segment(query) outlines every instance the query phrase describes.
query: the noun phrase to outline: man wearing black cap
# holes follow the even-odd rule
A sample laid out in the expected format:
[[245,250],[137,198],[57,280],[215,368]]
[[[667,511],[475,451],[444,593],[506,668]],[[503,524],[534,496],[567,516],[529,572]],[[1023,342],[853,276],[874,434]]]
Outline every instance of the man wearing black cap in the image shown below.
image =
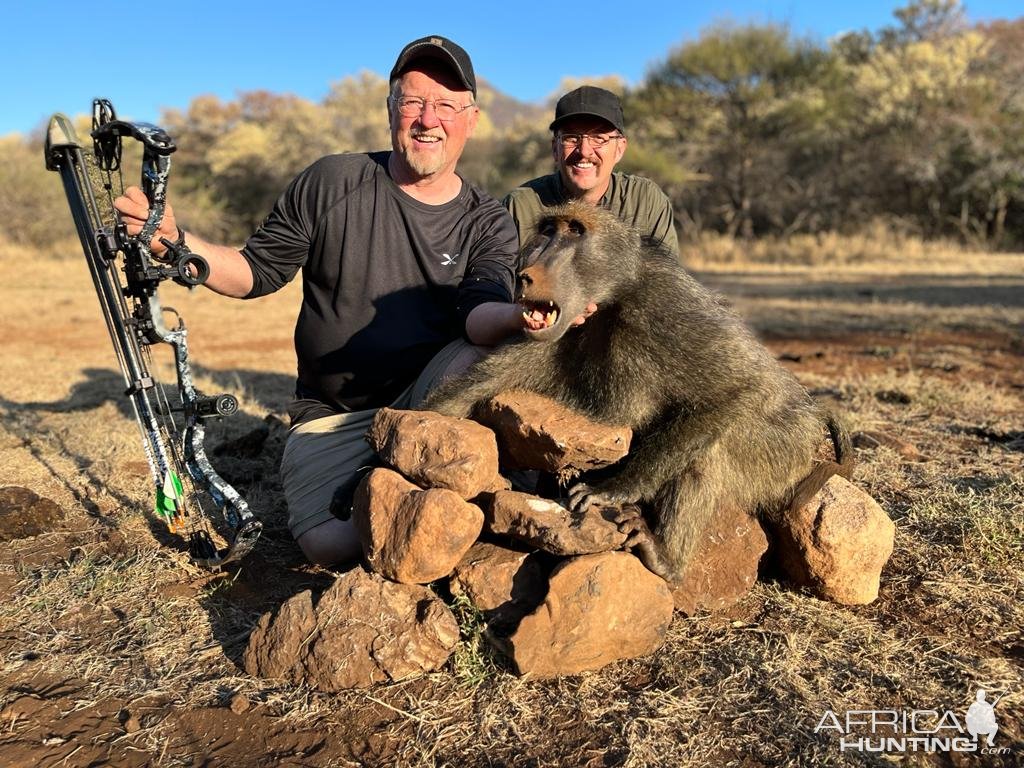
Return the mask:
[[[483,353],[476,345],[493,345],[529,322],[511,301],[518,245],[514,223],[498,202],[461,178],[454,169],[477,121],[476,82],[470,58],[460,46],[442,36],[429,36],[412,42],[402,50],[391,73],[388,106],[392,151],[325,156],[301,173],[289,186],[266,219],[241,250],[209,243],[178,228],[170,204],[152,245],[155,253],[164,251],[159,238],[180,239],[210,262],[209,288],[231,297],[254,298],[278,290],[302,270],[303,300],[294,334],[299,367],[295,398],[288,409],[293,424],[280,466],[292,533],[309,560],[326,566],[356,559],[363,553],[347,511],[359,470],[372,462],[372,452],[363,437],[377,408],[387,405],[407,408],[417,404],[440,378],[466,367]],[[148,212],[145,196],[135,188],[115,202],[131,233],[137,234]]]
[[557,103],[554,120],[549,127],[553,131],[552,148],[557,172],[527,182],[507,195],[503,202],[515,220],[522,244],[530,238],[545,209],[572,200],[580,200],[607,208],[651,240],[662,243],[678,255],[678,242],[673,223],[673,215],[670,200],[653,181],[644,177],[615,172],[614,167],[622,159],[627,147],[623,114],[619,98],[608,90],[592,86],[582,86],[562,96]]

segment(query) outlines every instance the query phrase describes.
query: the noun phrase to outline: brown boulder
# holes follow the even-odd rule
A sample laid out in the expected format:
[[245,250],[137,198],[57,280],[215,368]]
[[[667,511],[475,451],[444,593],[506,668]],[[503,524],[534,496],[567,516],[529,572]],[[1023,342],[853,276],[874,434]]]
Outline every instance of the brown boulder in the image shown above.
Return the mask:
[[312,636],[317,628],[317,618],[314,612],[311,591],[306,590],[295,595],[280,606],[276,612],[271,611],[262,615],[256,627],[250,635],[248,644],[243,657],[243,666],[250,675],[266,678],[280,678],[296,684],[302,681],[305,672],[299,656],[308,638]]
[[622,459],[628,452],[632,434],[629,427],[611,427],[598,424],[554,401],[533,393],[514,391],[500,394],[478,408],[473,417],[497,432],[503,467],[510,469],[533,469],[551,472],[576,472],[606,466]]
[[593,505],[579,517],[557,502],[516,491],[500,491],[495,493],[486,514],[487,526],[493,533],[510,536],[557,555],[577,555],[616,550],[625,542],[627,535],[621,532],[613,519],[616,510]]
[[514,604],[528,604],[531,610],[539,604],[546,588],[546,580],[542,566],[531,553],[512,550],[491,543],[477,542],[469,550],[455,569],[450,580],[450,590],[455,595],[465,595],[476,608],[483,612],[490,612]]
[[294,596],[275,612],[264,614],[251,636],[242,663],[249,674],[266,678],[283,678],[294,684],[303,683],[316,690],[330,692],[367,687],[379,682],[402,680],[438,668],[444,664],[459,639],[459,629],[452,612],[429,590],[420,586],[396,584],[358,568],[338,578],[320,598],[314,610],[309,590]]
[[893,551],[895,526],[883,510],[870,496],[841,476],[833,476],[807,504],[777,527],[776,536],[780,561],[792,582],[807,588],[818,597],[844,604],[865,604],[877,599],[881,571]]
[[676,608],[692,617],[697,611],[720,611],[732,605],[748,592],[757,580],[759,563],[768,547],[768,540],[758,520],[746,512],[735,507],[727,507],[714,517],[678,585],[672,589]]
[[453,418],[427,411],[406,411],[383,408],[377,412],[366,438],[384,462],[420,486],[453,490],[464,499],[472,498],[496,484],[498,473],[498,451],[494,434],[487,428],[469,420]]
[[625,552],[610,552],[573,558],[559,565],[551,575],[548,593],[540,607],[521,621],[517,629],[504,643],[520,674],[540,678],[595,670],[613,661],[641,656],[654,651],[663,643],[673,612],[673,602],[667,583],[644,567],[637,558]]
[[353,520],[358,530],[366,559],[373,570],[392,580],[409,584],[426,583],[448,575],[480,534],[483,523],[483,514],[479,508],[465,501],[455,492],[442,489],[422,490],[391,469],[376,468],[362,481],[356,491],[353,507]]

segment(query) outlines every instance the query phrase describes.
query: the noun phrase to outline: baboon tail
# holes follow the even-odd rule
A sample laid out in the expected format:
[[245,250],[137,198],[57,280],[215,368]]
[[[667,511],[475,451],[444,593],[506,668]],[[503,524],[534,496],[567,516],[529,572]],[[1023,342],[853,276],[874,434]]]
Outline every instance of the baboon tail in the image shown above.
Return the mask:
[[838,473],[847,479],[851,477],[855,459],[849,434],[845,426],[833,411],[827,411],[825,419],[826,424],[832,443],[835,456],[835,461],[839,468]]
[[839,475],[850,480],[854,464],[854,455],[850,438],[845,426],[833,412],[829,411],[825,414],[825,424],[829,433],[836,461],[823,461],[816,465],[810,474],[798,483],[794,489],[787,510],[793,513],[808,503],[811,499],[833,475]]

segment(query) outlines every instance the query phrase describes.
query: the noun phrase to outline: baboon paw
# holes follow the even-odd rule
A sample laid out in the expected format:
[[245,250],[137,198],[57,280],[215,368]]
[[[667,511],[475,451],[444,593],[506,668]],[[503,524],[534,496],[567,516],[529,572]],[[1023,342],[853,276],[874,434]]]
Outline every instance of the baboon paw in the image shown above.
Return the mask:
[[569,489],[568,505],[570,510],[575,513],[581,513],[586,511],[595,500],[595,492],[593,488],[585,483],[578,483]]
[[625,534],[628,538],[625,546],[630,547],[639,543],[642,538],[649,538],[651,534],[648,526],[638,507],[632,504],[619,509],[611,520],[616,524],[619,532]]
[[642,525],[646,525],[640,509],[636,504],[629,504],[616,509],[613,515],[610,519],[622,529],[624,525],[629,525],[634,524],[638,521]]
[[642,549],[651,546],[653,542],[650,534],[645,527],[643,529],[628,531],[620,527],[620,532],[628,534],[627,538],[622,544],[621,549],[629,551]]
[[600,491],[585,483],[578,483],[569,489],[569,508],[576,513],[583,513],[593,505],[612,507],[631,502],[635,500],[618,493],[606,491]]

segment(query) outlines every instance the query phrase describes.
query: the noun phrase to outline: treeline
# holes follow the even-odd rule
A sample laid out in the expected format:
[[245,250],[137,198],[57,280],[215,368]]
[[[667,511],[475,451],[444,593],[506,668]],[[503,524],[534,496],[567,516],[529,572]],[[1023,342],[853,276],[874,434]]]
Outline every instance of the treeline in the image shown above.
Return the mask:
[[[918,0],[895,12],[894,24],[876,31],[851,32],[824,44],[796,37],[786,27],[761,24],[715,26],[671,51],[636,88],[626,89],[614,77],[599,83],[623,94],[631,145],[621,168],[653,177],[672,196],[681,237],[695,239],[710,231],[743,238],[829,232],[850,233],[881,225],[908,236],[955,238],[974,247],[1020,249],[1024,244],[1024,57],[1024,18],[971,27],[957,0]],[[188,225],[210,238],[239,243],[251,232],[295,173],[324,153],[385,148],[390,145],[385,108],[387,83],[377,75],[366,73],[337,82],[322,103],[268,92],[248,92],[229,102],[199,96],[183,111],[166,111],[161,122],[177,141],[170,195]],[[543,109],[519,103],[483,85],[480,92],[481,121],[459,167],[462,173],[497,196],[552,167],[548,124],[556,96],[579,83],[566,82]],[[0,240],[47,246],[72,233],[57,177],[42,170],[41,136],[0,138]]]

